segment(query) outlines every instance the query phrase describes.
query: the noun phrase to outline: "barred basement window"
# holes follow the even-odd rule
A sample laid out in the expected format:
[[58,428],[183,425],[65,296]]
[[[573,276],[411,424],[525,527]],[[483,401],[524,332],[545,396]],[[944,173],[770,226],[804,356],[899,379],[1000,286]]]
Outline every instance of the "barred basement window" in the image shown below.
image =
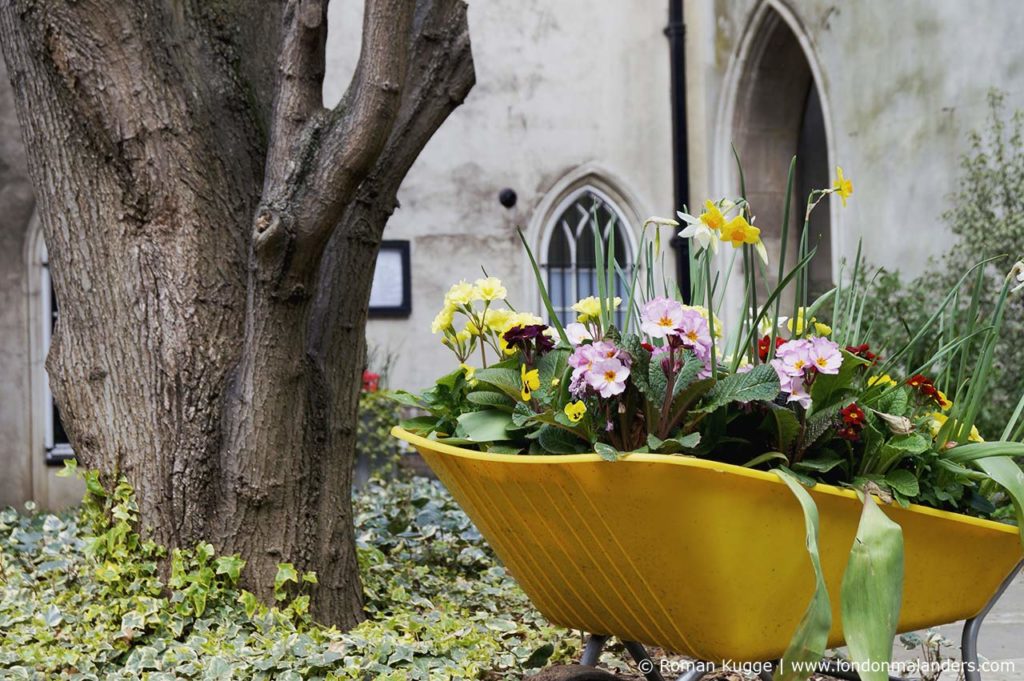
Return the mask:
[[[46,464],[58,465],[67,459],[73,458],[74,454],[61,420],[59,411],[49,387],[49,378],[44,369],[43,394],[43,440],[45,448]],[[48,353],[53,331],[58,318],[58,308],[49,271],[47,254],[44,246],[41,253],[40,268],[41,279],[40,290],[42,331],[41,335],[43,358]]]
[[[584,186],[569,194],[553,213],[556,217],[546,230],[547,241],[542,250],[544,259],[541,265],[555,312],[563,324],[575,321],[576,314],[571,308],[576,301],[585,297],[598,295],[595,240],[595,230],[600,236],[606,257],[614,237],[615,262],[627,278],[631,276],[634,260],[630,240],[625,237],[630,227],[622,211],[606,194],[591,186]],[[623,298],[623,303],[616,315],[616,325],[621,327],[625,320],[626,287],[621,277],[616,276],[614,295]]]

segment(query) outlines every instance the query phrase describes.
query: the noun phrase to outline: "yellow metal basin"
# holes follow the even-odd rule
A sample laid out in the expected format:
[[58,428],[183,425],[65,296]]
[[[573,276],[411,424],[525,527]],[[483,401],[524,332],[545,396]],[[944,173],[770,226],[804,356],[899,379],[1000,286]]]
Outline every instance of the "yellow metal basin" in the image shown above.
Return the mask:
[[[395,428],[392,433],[415,447],[461,505],[535,605],[552,623],[658,646],[699,659],[747,661],[778,659],[784,652],[810,598],[814,581],[805,545],[804,521],[797,500],[775,475],[702,459],[652,454],[632,454],[612,464],[595,455],[528,456],[486,454],[438,443]],[[1015,527],[919,506],[891,506],[883,510],[904,529],[906,582],[899,631],[911,631],[970,617],[978,613],[1021,557],[1020,539]],[[861,505],[854,492],[819,483],[811,492],[820,512],[822,561],[834,610],[830,646],[843,645],[839,601],[841,579],[857,527]]]

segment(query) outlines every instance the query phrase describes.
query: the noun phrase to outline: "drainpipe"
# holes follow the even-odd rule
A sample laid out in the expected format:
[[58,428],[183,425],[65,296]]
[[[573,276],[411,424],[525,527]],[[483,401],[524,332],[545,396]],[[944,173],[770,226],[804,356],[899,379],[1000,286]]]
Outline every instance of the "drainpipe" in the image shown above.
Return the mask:
[[[674,202],[676,211],[690,205],[689,188],[687,124],[686,105],[686,89],[685,28],[683,14],[684,0],[668,0],[668,24],[664,31],[669,41],[670,53],[670,71]],[[685,301],[689,303],[690,261],[688,240],[673,235],[670,244],[675,252],[677,280]]]

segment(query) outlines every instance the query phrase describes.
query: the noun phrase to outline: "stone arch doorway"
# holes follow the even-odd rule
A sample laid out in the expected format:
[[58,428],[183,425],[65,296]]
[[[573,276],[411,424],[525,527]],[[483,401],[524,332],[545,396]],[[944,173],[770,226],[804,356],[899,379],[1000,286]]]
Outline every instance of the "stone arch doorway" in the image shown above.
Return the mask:
[[[792,25],[771,3],[764,6],[753,22],[740,57],[738,78],[735,82],[735,101],[730,128],[731,136],[744,166],[747,193],[773,262],[777,262],[788,169],[792,156],[798,157],[790,224],[787,268],[795,263],[796,244],[802,227],[805,202],[810,190],[830,185],[829,135],[821,94],[808,54]],[[830,289],[834,282],[830,206],[822,204],[813,213],[809,236],[809,244],[818,246],[818,254],[812,263],[810,274],[811,296]],[[775,266],[768,268],[774,278]]]

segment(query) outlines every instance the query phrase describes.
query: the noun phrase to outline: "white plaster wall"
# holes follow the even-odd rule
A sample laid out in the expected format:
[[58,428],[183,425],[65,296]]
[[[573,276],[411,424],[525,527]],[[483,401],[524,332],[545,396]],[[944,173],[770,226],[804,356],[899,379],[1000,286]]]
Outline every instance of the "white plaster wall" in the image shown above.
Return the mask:
[[860,0],[852,2],[829,0],[687,0],[689,104],[693,198],[736,192],[722,178],[727,176],[729,129],[723,129],[723,84],[753,15],[767,2],[795,20],[797,33],[804,36],[823,76],[818,85],[826,104],[833,136],[832,166],[840,164],[855,183],[855,196],[846,209],[833,211],[835,256],[852,260],[858,240],[862,238],[869,261],[913,275],[925,270],[931,257],[938,256],[954,242],[940,215],[950,206],[948,196],[955,187],[958,157],[967,150],[966,133],[986,126],[988,89],[996,86],[1007,92],[1007,111],[1024,108],[1024,5],[1018,0],[967,2],[960,0]]
[[[595,161],[623,182],[622,192],[635,196],[634,212],[642,216],[672,214],[671,135],[668,44],[662,32],[667,20],[667,3],[650,0],[618,0],[595,3],[584,0],[490,0],[471,2],[468,15],[478,82],[466,101],[441,128],[411,170],[399,194],[401,206],[390,222],[384,238],[412,240],[413,314],[410,320],[371,320],[367,331],[371,342],[399,353],[390,387],[417,389],[428,386],[439,374],[454,367],[454,359],[428,330],[448,286],[458,279],[480,277],[481,266],[505,280],[517,308],[538,310],[540,301],[532,300],[532,280],[514,227],[526,227],[546,191],[573,168]],[[332,4],[325,103],[331,105],[341,97],[358,54],[360,3],[340,0]],[[502,187],[512,187],[520,198],[514,210],[505,210],[496,199]]]

